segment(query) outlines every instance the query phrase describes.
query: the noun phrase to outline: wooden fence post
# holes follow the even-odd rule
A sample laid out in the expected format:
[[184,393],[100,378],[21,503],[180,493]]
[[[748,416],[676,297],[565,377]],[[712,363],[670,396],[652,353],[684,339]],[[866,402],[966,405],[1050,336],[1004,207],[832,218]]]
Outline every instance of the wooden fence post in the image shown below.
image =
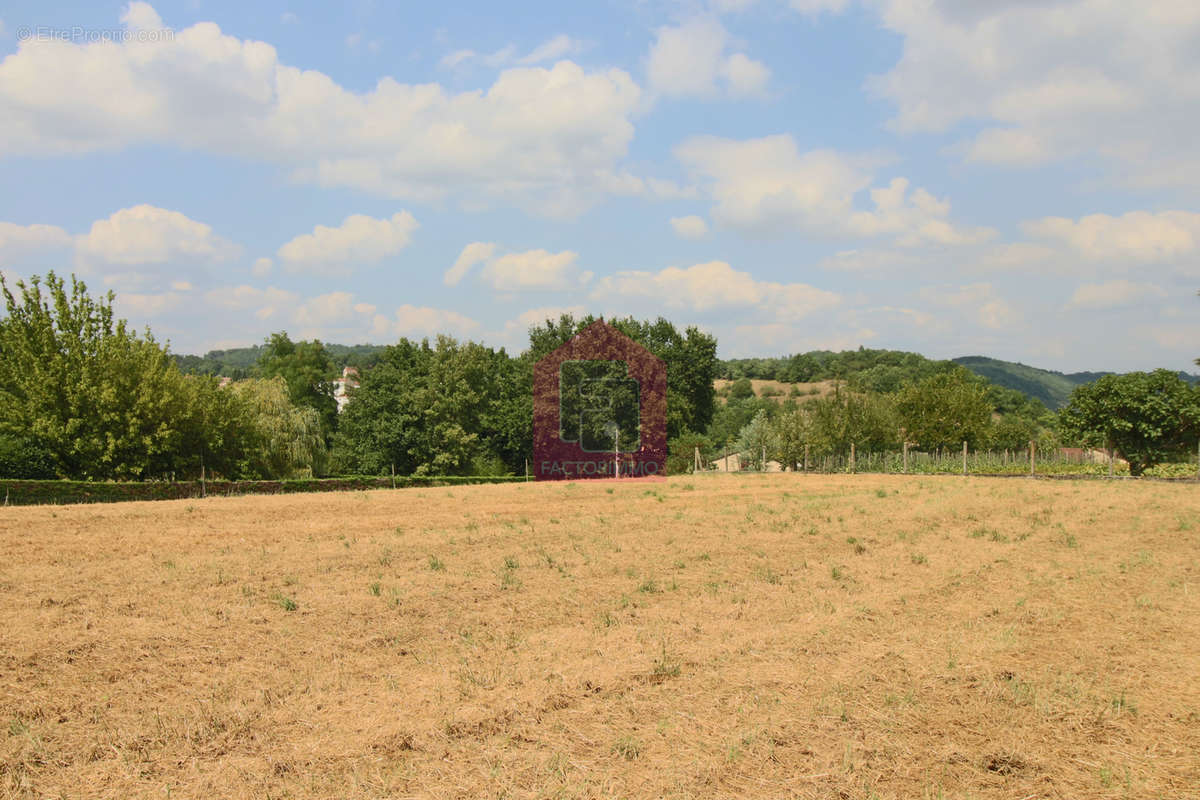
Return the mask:
[[767,471],[766,457],[765,448],[764,444],[761,451],[761,467],[760,471],[765,472]]
[[964,476],[968,474],[967,465],[968,449],[968,445],[967,441],[964,441],[962,451],[962,473]]
[[1030,470],[1030,475],[1036,475],[1036,445],[1034,441],[1030,439],[1029,446]]
[[849,470],[852,475],[855,471],[855,443],[852,442],[850,446],[850,451]]
[[[396,487],[394,461],[391,465],[391,478],[392,488],[395,489]],[[526,461],[526,479],[528,479],[528,475],[527,460]]]
[[805,443],[804,450],[804,470],[806,473],[809,469],[809,445]]
[[904,441],[902,444],[903,452],[903,461],[902,472],[907,475],[908,471],[908,442]]

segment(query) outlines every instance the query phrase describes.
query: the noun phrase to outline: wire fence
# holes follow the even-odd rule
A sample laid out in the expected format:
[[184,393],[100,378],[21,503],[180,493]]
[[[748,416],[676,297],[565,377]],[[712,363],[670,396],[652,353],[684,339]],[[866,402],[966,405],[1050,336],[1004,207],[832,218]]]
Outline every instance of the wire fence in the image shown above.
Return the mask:
[[[1130,477],[1128,462],[1105,451],[1067,448],[1042,451],[1035,449],[977,451],[968,449],[926,451],[908,450],[873,452],[847,452],[835,454],[809,454],[798,458],[794,464],[781,463],[747,455],[733,454],[700,463],[701,468],[721,471],[766,472],[782,470],[826,474],[865,473],[892,474],[1036,475],[1072,475],[1106,477]],[[1145,474],[1150,477],[1200,479],[1200,457],[1194,452],[1189,458],[1152,467]]]

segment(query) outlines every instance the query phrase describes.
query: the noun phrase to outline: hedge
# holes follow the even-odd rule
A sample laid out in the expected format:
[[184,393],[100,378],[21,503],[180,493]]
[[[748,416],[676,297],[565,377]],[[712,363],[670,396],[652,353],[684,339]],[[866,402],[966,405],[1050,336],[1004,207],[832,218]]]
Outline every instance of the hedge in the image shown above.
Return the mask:
[[207,481],[203,485],[198,481],[172,482],[97,482],[54,480],[0,480],[0,495],[5,505],[65,504],[184,499],[206,496],[228,496],[258,494],[279,494],[458,485],[519,482],[525,478],[510,476],[410,476],[404,477],[350,476],[335,478],[269,481]]

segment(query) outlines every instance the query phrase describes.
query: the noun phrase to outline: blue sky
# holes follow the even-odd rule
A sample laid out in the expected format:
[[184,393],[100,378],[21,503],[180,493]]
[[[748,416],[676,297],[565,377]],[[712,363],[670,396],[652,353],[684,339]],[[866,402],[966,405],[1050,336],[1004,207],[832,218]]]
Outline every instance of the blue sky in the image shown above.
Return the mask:
[[1061,370],[1189,368],[1200,353],[1200,153],[1190,136],[1200,118],[1200,6],[1188,0],[1149,0],[1134,11],[1118,0],[735,0],[550,4],[218,3],[61,4],[7,2],[0,14],[0,268],[10,280],[55,269],[116,293],[119,312],[183,353],[256,343],[273,331],[346,343],[448,334],[521,350],[528,325],[563,311],[667,318],[714,332],[724,358],[863,346],[914,350],[936,358],[979,353]]

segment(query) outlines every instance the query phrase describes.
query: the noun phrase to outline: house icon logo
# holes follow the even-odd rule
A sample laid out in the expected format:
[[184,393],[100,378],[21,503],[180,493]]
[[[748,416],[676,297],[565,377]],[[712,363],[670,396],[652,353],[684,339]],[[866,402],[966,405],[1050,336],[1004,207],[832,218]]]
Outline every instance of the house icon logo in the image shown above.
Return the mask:
[[553,480],[613,477],[648,477],[665,475],[667,449],[666,426],[666,366],[660,358],[601,319],[595,322],[541,360],[534,366],[533,391],[534,474],[538,480]]

